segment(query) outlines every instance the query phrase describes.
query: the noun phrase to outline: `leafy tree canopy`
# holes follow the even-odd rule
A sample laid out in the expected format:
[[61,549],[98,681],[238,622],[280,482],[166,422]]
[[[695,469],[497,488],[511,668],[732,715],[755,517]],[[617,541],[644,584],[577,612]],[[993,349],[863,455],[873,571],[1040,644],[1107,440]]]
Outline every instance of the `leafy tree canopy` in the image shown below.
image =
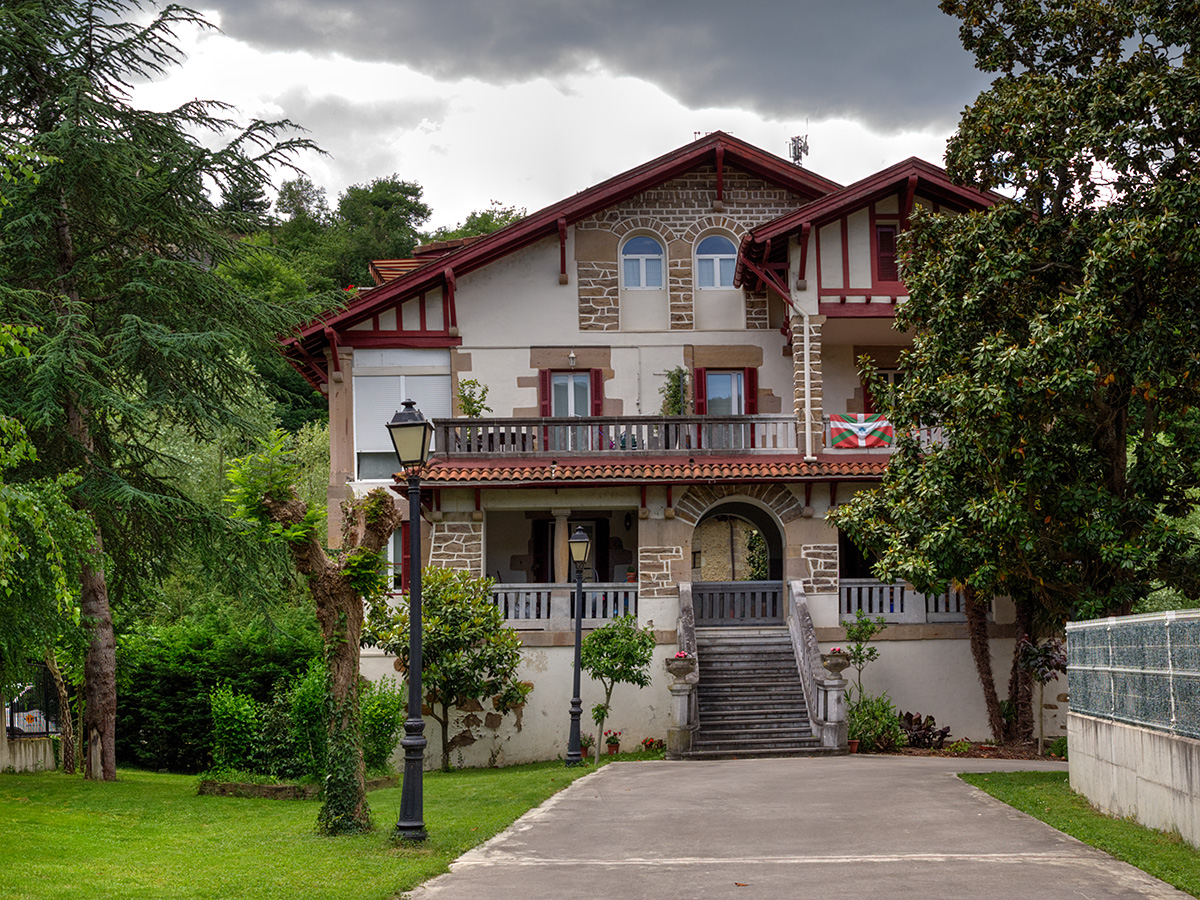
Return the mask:
[[512,206],[503,206],[498,200],[491,200],[488,208],[471,212],[464,221],[459,223],[453,228],[446,226],[437,229],[425,237],[430,241],[441,241],[489,234],[523,218],[527,215],[526,209]]

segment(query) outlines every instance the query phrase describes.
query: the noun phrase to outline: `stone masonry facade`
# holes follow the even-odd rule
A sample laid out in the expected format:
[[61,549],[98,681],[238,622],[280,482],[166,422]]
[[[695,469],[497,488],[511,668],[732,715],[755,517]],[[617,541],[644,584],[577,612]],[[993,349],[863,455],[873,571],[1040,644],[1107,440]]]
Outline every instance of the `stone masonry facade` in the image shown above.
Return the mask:
[[[810,338],[810,354],[811,370],[809,380],[812,396],[811,408],[812,430],[815,440],[814,451],[819,452],[823,436],[823,391],[821,342],[823,317],[813,316],[809,318]],[[805,410],[804,341],[803,337],[804,319],[795,315],[792,320],[792,343],[794,390],[793,412],[803,431]]]
[[680,546],[651,546],[638,548],[639,598],[678,598],[678,583],[671,576],[671,563],[684,559],[684,548]]
[[801,546],[801,557],[807,564],[810,576],[802,580],[806,594],[827,593],[834,593],[838,591],[839,584],[838,573],[838,544],[809,544]]
[[[713,166],[703,166],[576,223],[576,231],[610,231],[620,239],[639,229],[656,235],[666,246],[670,329],[691,331],[695,326],[692,262],[695,239],[707,230],[723,230],[732,235],[735,243],[749,230],[791,212],[801,204],[802,197],[730,166],[723,171],[723,209],[713,209],[716,198],[716,172]],[[580,329],[608,331],[619,329],[619,259],[577,259]],[[764,329],[769,327],[766,296],[752,294],[746,298],[746,329]]]
[[676,517],[694,526],[706,511],[722,500],[731,497],[756,499],[773,512],[785,524],[801,516],[803,504],[799,497],[782,486],[771,484],[744,484],[740,485],[699,485],[691,487],[676,505]]
[[466,522],[445,521],[432,523],[430,558],[429,563],[433,567],[453,569],[466,569],[475,578],[483,576],[483,524],[479,522]]

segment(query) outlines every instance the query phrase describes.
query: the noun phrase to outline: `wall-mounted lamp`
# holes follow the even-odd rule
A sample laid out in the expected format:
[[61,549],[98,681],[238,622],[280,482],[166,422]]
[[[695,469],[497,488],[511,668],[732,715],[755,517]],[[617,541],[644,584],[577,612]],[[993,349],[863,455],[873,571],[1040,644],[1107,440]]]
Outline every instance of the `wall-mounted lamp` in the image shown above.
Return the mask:
[[568,357],[568,362],[571,369],[575,368],[577,359],[576,355],[573,349],[572,349]]

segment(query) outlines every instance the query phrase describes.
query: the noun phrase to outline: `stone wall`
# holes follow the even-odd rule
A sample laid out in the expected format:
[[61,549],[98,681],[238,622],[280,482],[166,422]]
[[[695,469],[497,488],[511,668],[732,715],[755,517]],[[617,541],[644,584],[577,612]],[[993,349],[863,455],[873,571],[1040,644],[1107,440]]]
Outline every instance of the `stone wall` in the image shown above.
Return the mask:
[[748,498],[756,500],[769,509],[785,524],[800,517],[803,505],[801,498],[780,485],[762,484],[741,484],[737,485],[698,485],[691,487],[683,497],[676,501],[676,517],[694,526],[706,511],[724,499],[733,498]]
[[464,569],[470,572],[473,577],[483,577],[483,526],[482,522],[443,521],[433,523],[431,529],[431,544],[429,565],[440,568]]
[[801,556],[808,565],[809,577],[802,579],[806,594],[837,593],[839,584],[838,575],[838,546],[834,544],[808,544],[801,547]]
[[[810,366],[809,383],[811,394],[812,431],[814,438],[814,452],[820,452],[823,436],[823,392],[821,339],[824,317],[810,316],[809,321],[809,360]],[[793,413],[803,426],[805,411],[805,383],[804,318],[796,315],[792,320],[792,344],[794,388]]]
[[[665,243],[671,330],[691,330],[696,326],[693,299],[693,250],[696,239],[707,230],[723,230],[733,235],[735,242],[751,229],[791,212],[801,204],[802,197],[730,166],[723,171],[723,201],[719,210],[716,205],[716,172],[714,166],[703,166],[576,223],[576,233],[607,231],[619,239],[639,229],[655,234]],[[620,328],[617,244],[610,244],[603,259],[582,248],[599,246],[594,242],[576,241],[580,330],[616,330]],[[766,296],[752,295],[746,298],[746,329],[765,329],[769,327]]]
[[639,600],[662,598],[673,598],[678,596],[678,585],[671,572],[671,562],[684,560],[684,548],[680,546],[651,546],[638,548]]

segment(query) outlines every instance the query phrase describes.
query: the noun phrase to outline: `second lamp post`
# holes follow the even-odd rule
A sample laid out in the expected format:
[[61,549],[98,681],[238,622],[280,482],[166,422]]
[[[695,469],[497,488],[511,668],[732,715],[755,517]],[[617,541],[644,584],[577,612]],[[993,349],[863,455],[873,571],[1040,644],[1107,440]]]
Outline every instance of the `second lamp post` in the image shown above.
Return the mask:
[[570,726],[568,748],[565,762],[567,766],[576,766],[582,762],[580,724],[582,710],[581,695],[581,639],[584,602],[583,585],[583,574],[590,555],[591,541],[580,525],[568,541],[570,557],[575,566],[576,574],[574,667],[573,674],[573,692],[570,709]]

